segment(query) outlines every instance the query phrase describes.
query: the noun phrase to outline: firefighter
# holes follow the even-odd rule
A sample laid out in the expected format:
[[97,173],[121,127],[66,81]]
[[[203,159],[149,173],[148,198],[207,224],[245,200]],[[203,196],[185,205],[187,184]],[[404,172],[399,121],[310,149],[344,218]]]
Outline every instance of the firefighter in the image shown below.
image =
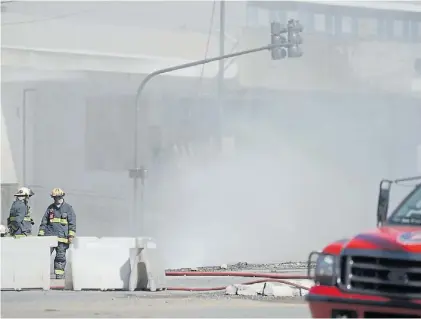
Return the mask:
[[32,225],[34,225],[34,222],[30,215],[30,207],[28,203],[30,196],[31,198],[34,194],[30,188],[24,187],[20,187],[15,195],[15,199],[16,198],[12,205],[10,210],[10,214],[7,220],[7,225],[9,229],[10,235],[16,238],[25,237],[32,234]]
[[50,195],[55,202],[49,205],[42,219],[39,229],[38,236],[58,236],[58,243],[57,247],[51,248],[51,254],[55,249],[56,253],[54,261],[54,271],[57,279],[63,279],[64,275],[66,263],[66,252],[76,233],[76,215],[71,205],[64,201],[65,192],[59,188],[54,188]]

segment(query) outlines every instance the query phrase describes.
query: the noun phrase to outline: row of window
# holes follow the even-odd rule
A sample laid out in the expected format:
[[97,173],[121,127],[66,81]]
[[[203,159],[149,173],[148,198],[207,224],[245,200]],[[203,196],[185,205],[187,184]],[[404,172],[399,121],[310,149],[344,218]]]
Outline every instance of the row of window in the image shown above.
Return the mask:
[[[368,95],[318,93],[297,96],[295,92],[267,92],[265,96],[250,92],[249,99],[240,96],[224,101],[224,119],[222,129],[224,133],[241,138],[264,138],[264,134],[281,127],[298,136],[308,129],[317,129],[320,134],[332,134],[331,130],[339,127],[337,123],[341,123],[342,130],[354,130],[375,138],[385,135],[381,122],[389,126],[395,123],[406,123],[407,133],[411,128],[415,134],[415,128],[419,127],[419,100],[404,99],[400,96],[372,94]],[[132,108],[134,96],[113,95],[87,99],[85,137],[85,165],[88,170],[118,171],[127,170],[133,167],[133,141],[134,125]],[[150,127],[148,145],[151,152],[168,152],[170,142],[181,145],[185,142],[206,143],[212,136],[216,136],[219,129],[218,122],[217,101],[210,98],[202,98],[187,100],[178,100],[174,97],[168,96],[172,100],[163,101],[165,117],[160,119],[159,126]],[[321,126],[313,120],[317,117],[326,124]],[[405,111],[398,112],[397,106],[405,104]],[[375,124],[378,130],[372,129]],[[253,132],[250,136],[246,131]],[[258,130],[265,126],[265,130]],[[396,132],[394,137],[399,138]]]
[[251,27],[268,27],[271,21],[277,21],[284,23],[289,19],[297,19],[301,21],[305,27],[306,32],[326,33],[336,35],[352,35],[362,37],[374,37],[380,39],[388,40],[392,39],[419,42],[421,41],[421,21],[401,20],[395,20],[383,18],[372,18],[351,16],[303,12],[291,11],[270,10],[257,7],[249,6],[247,9],[247,24]]

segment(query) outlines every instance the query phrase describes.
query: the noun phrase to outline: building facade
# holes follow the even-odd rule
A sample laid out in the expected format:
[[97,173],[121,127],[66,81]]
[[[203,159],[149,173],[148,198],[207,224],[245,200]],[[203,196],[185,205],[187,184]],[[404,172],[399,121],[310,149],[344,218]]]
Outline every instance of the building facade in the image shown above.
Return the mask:
[[[153,79],[141,99],[146,111],[141,121],[149,139],[142,140],[148,152],[141,157],[151,171],[148,183],[149,212],[147,223],[152,235],[173,234],[185,230],[183,223],[177,224],[177,232],[168,224],[187,211],[193,211],[191,195],[182,192],[189,167],[204,167],[211,157],[209,149],[215,136],[222,131],[226,141],[231,141],[234,149],[262,154],[277,154],[276,162],[284,169],[278,179],[289,185],[305,185],[305,171],[318,181],[328,180],[331,187],[306,189],[310,193],[317,193],[318,207],[341,222],[359,219],[354,227],[364,226],[366,207],[372,209],[378,178],[413,174],[417,166],[417,147],[421,142],[421,102],[414,84],[417,77],[413,62],[421,56],[419,11],[412,8],[384,8],[330,5],[322,2],[287,1],[227,2],[227,32],[225,47],[228,52],[265,45],[270,40],[269,27],[271,21],[285,22],[290,18],[299,18],[305,26],[303,58],[271,61],[269,51],[227,61],[225,74],[224,121],[220,121],[218,110],[221,103],[216,94],[217,63],[181,71]],[[136,90],[145,75],[158,69],[217,55],[219,51],[217,22],[209,38],[209,16],[212,7],[209,1],[204,15],[192,14],[187,7],[182,10],[188,17],[181,19],[177,14],[167,15],[166,26],[156,22],[165,8],[145,9],[149,25],[136,25],[136,17],[143,9],[110,7],[99,15],[106,20],[95,21],[95,14],[87,12],[85,18],[53,19],[39,23],[21,23],[17,18],[2,28],[2,183],[5,195],[8,188],[21,184],[29,185],[38,194],[34,197],[35,217],[39,218],[49,201],[48,192],[53,187],[61,187],[67,191],[69,199],[81,214],[79,235],[123,235],[130,220],[133,181],[129,177],[128,169],[133,167],[134,111]],[[271,170],[263,165],[256,167],[247,162],[247,174],[272,176]],[[344,194],[351,190],[366,206],[344,195],[338,203],[331,194],[342,187]],[[290,153],[297,154],[301,166],[293,168],[282,161]],[[348,214],[334,215],[335,205],[345,206]],[[238,193],[238,198],[263,198]],[[268,206],[268,211],[274,214],[281,208]],[[2,221],[7,206],[2,204]],[[213,211],[225,211],[215,204]],[[95,230],[90,226],[101,220]],[[220,186],[227,194],[233,191]],[[26,21],[41,19],[25,17]],[[331,237],[343,235],[330,232]],[[122,21],[112,20],[119,15]]]

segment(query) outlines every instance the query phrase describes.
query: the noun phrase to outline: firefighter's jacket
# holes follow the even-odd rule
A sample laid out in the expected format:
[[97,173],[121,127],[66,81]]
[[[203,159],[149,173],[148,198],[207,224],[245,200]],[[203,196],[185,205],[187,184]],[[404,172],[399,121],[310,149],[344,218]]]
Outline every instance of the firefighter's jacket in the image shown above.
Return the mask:
[[39,229],[38,236],[57,236],[59,242],[66,243],[70,242],[67,238],[76,236],[76,215],[71,205],[65,202],[63,202],[58,208],[54,203],[49,205],[42,219]]
[[15,235],[17,236],[21,235],[23,236],[31,234],[32,230],[33,221],[30,215],[30,207],[23,201],[19,200],[15,200],[12,205],[10,210],[10,214],[8,220],[8,226],[11,232],[11,235]]

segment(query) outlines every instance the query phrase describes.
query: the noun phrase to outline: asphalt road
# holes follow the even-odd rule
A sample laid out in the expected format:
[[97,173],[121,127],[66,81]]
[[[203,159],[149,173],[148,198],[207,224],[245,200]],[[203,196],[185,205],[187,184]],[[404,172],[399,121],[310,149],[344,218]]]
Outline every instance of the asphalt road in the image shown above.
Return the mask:
[[108,292],[86,291],[82,292],[66,291],[29,291],[15,292],[2,291],[1,296],[1,318],[72,318],[76,317],[107,318],[115,317],[146,318],[168,317],[173,318],[191,318],[195,317],[216,318],[262,317],[267,318],[301,318],[310,316],[307,306],[301,299],[276,299],[269,297],[255,297],[251,298],[236,296],[232,297],[226,296],[222,293],[196,293],[166,292],[151,293],[143,292]]
[[[52,291],[1,291],[1,318],[8,318],[99,318],[156,318],[160,317],[179,318],[196,318],[200,317],[209,318],[254,318],[258,317],[271,318],[301,318],[310,316],[308,308],[301,298],[277,298],[260,296],[256,297],[228,296],[223,292],[199,293],[171,291],[156,292],[98,291]],[[214,287],[246,282],[256,278],[232,277],[186,277],[166,277],[166,287]],[[228,269],[237,271],[270,272],[272,265],[261,267],[254,265],[241,265],[235,269]],[[277,273],[292,274],[305,274],[304,269],[293,269],[275,269]],[[51,280],[52,286],[63,286],[65,281]],[[206,271],[220,271],[220,268],[216,268],[202,269]]]

